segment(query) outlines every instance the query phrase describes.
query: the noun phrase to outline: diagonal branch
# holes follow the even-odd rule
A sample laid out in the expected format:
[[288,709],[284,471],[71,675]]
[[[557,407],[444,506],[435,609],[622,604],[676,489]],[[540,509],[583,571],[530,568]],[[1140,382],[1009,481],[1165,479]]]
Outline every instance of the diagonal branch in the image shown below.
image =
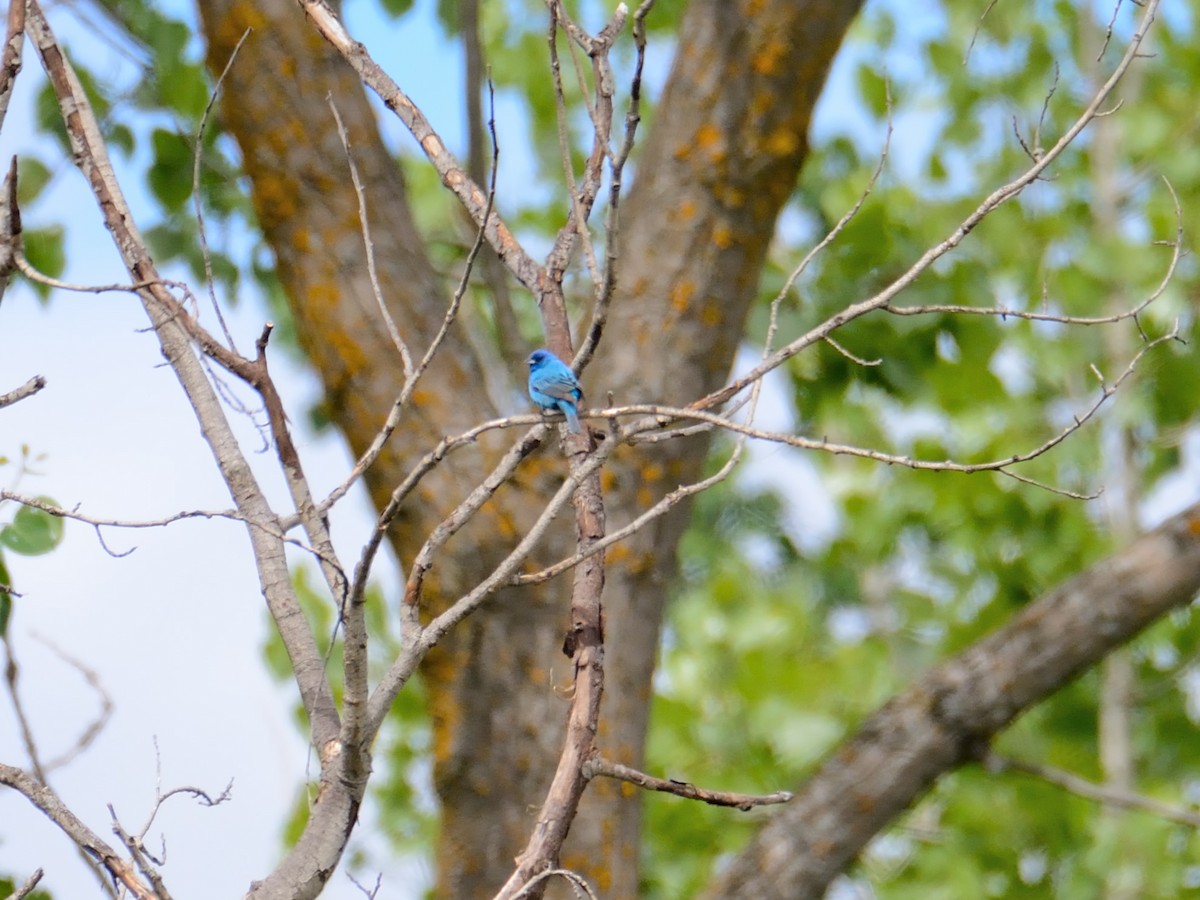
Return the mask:
[[157,894],[141,880],[131,865],[121,858],[113,848],[105,842],[68,809],[54,792],[28,773],[15,767],[0,763],[0,783],[18,791],[57,825],[71,840],[110,874],[112,878],[139,900],[158,900]]
[[18,388],[0,395],[0,409],[9,406],[36,394],[46,386],[46,379],[41,376],[34,376]]
[[904,273],[875,295],[850,305],[805,334],[777,350],[740,378],[692,404],[699,408],[706,409],[724,402],[770,371],[847,323],[876,310],[887,308],[891,301],[906,289],[937,260],[957,247],[990,214],[1040,178],[1053,162],[1058,159],[1092,121],[1100,115],[1105,102],[1139,55],[1147,33],[1157,14],[1159,0],[1146,0],[1144,11],[1120,61],[1077,118],[1053,146],[1037,159],[1020,175],[993,191],[945,238],[922,254]]
[[[192,336],[185,324],[190,318],[164,286],[115,177],[94,113],[79,81],[59,45],[37,1],[30,0],[27,24],[63,113],[75,160],[95,195],[122,258],[139,290],[138,294],[158,336],[164,354],[188,396],[216,462],[240,512],[257,523],[278,526],[277,519],[263,495],[222,410],[220,402],[192,348]],[[248,531],[268,606],[283,638],[310,723],[314,745],[320,749],[337,737],[339,719],[324,672],[322,658],[292,589],[282,542],[261,528],[250,527]]]
[[1099,563],[1029,605],[1009,623],[931,671],[868,718],[851,739],[842,744],[798,790],[796,798],[756,836],[706,892],[708,898],[759,898],[769,896],[820,896],[878,831],[921,796],[941,775],[962,764],[986,756],[987,742],[1023,711],[1041,701],[1169,611],[1191,602],[1200,586],[1200,507],[1199,503],[1174,516],[1115,555]]
[[469,176],[451,153],[426,117],[398,85],[370,56],[362,44],[352,39],[330,6],[323,0],[300,0],[300,4],[321,35],[342,55],[367,86],[377,94],[386,106],[396,114],[412,134],[448,189],[453,192],[478,224],[484,224],[487,239],[508,268],[522,284],[539,296],[544,292],[544,271],[528,254],[495,212],[485,213],[489,206],[487,195]]
[[990,771],[999,773],[1011,771],[1042,780],[1076,795],[1111,807],[1143,811],[1169,821],[1195,829],[1200,829],[1200,813],[1163,802],[1155,798],[1125,790],[1119,787],[1095,783],[1070,772],[1054,767],[1017,759],[988,750],[982,762]]

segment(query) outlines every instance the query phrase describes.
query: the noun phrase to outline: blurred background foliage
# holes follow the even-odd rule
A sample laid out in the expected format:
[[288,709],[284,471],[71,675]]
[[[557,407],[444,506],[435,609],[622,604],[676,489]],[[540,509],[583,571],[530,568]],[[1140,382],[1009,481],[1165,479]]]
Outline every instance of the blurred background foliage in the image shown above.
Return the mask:
[[[1168,180],[1182,206],[1184,252],[1170,285],[1136,320],[1089,327],[947,313],[860,318],[835,335],[855,360],[826,344],[799,355],[771,383],[770,426],[923,459],[977,462],[1029,451],[1070,425],[1120,373],[1144,342],[1177,327],[1183,341],[1157,348],[1099,417],[1053,451],[1017,469],[1023,476],[1098,500],[1074,499],[997,475],[932,473],[774,446],[758,447],[735,479],[702,496],[686,538],[661,659],[648,752],[650,772],[717,788],[762,793],[793,786],[863,717],[929,666],[1003,623],[1026,602],[1120,546],[1120,535],[1150,525],[1197,497],[1197,432],[1193,425],[1200,370],[1190,344],[1195,327],[1195,235],[1200,179],[1196,4],[1170,3],[1153,29],[1150,52],[1116,91],[1112,114],[1097,120],[1044,178],[997,212],[897,300],[897,305],[970,305],[1098,317],[1131,308],[1156,291],[1169,266],[1178,220]],[[891,121],[890,159],[858,216],[800,279],[781,307],[781,342],[892,280],[1070,125],[1122,51],[1138,9],[1044,0],[1026,4],[924,4],[919,12],[886,0],[868,3],[842,52],[814,127],[811,156],[783,216],[745,342],[747,355],[761,350],[770,300],[799,259],[866,190]],[[944,779],[918,806],[877,840],[835,892],[888,898],[1169,896],[1200,887],[1200,841],[1194,831],[1139,812],[1117,814],[1026,775],[968,767]],[[192,11],[133,0],[78,7],[133,64],[130,78],[86,77],[113,151],[137,162],[158,209],[143,223],[159,261],[183,263],[197,285],[205,275],[192,207],[192,154],[210,87]],[[499,207],[529,244],[541,247],[565,215],[554,106],[546,64],[544,6],[534,0],[483,3],[479,38],[496,88],[503,140]],[[1133,643],[1135,780],[1141,792],[1187,807],[1200,799],[1200,624],[1189,607],[1146,632]],[[219,297],[234,303],[247,290],[287,321],[269,255],[258,238],[235,146],[209,119],[199,180]],[[646,800],[644,897],[690,897],[765,813],[737,813],[653,795]],[[428,730],[419,691],[405,691],[377,752],[376,817],[397,852],[423,853],[437,824],[428,786]],[[1096,733],[1101,677],[1091,672],[1021,719],[996,745],[1005,754],[1102,780]],[[406,143],[399,154],[433,258],[447,269],[460,263],[473,236],[433,173]],[[30,260],[51,275],[62,270],[64,224],[37,196],[70,162],[50,155],[22,160],[23,201],[40,225],[25,237]],[[683,0],[662,1],[651,15],[645,128],[651,126]],[[433,11],[448,39],[460,39],[457,3],[382,0],[396,30]],[[55,108],[44,91],[38,122],[67,151]],[[305,589],[308,611],[331,633],[331,612],[317,591]],[[601,4],[581,1],[572,7],[592,29],[604,19]],[[379,601],[371,624],[384,650],[389,619]],[[508,158],[533,174],[506,185]],[[1110,506],[1118,483],[1135,499],[1132,507]],[[587,117],[576,104],[573,134],[586,135]],[[627,42],[616,57],[627,74],[632,56]],[[583,312],[588,286],[569,283]],[[278,646],[266,658],[280,672]],[[730,449],[718,441],[713,465]],[[486,320],[486,295],[473,297]]]

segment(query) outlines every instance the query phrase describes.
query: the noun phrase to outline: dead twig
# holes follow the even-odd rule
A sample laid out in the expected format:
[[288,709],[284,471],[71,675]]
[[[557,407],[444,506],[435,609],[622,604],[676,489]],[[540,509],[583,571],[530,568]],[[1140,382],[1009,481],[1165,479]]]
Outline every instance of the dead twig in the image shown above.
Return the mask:
[[650,790],[672,794],[689,799],[698,800],[711,805],[735,808],[745,812],[759,806],[774,805],[790,802],[794,795],[787,791],[779,791],[764,795],[755,795],[713,790],[698,787],[690,783],[671,779],[660,779],[597,755],[586,764],[585,771],[588,777],[609,777]]

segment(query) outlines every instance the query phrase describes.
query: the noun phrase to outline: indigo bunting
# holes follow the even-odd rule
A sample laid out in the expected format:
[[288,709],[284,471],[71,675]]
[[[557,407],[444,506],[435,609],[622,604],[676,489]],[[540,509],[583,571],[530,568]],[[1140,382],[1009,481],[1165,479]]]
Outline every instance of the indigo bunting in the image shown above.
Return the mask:
[[582,398],[582,391],[579,382],[569,367],[548,350],[538,349],[533,352],[527,361],[530,369],[528,388],[531,399],[544,411],[560,411],[566,416],[569,432],[580,435],[581,429],[577,414],[577,404]]

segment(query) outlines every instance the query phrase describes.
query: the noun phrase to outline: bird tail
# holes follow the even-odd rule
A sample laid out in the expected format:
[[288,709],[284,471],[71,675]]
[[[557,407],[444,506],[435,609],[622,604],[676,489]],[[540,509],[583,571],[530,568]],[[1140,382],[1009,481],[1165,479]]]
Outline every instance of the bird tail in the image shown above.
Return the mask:
[[566,416],[568,429],[573,434],[581,434],[581,429],[580,424],[574,404],[563,404],[562,405],[562,410]]

